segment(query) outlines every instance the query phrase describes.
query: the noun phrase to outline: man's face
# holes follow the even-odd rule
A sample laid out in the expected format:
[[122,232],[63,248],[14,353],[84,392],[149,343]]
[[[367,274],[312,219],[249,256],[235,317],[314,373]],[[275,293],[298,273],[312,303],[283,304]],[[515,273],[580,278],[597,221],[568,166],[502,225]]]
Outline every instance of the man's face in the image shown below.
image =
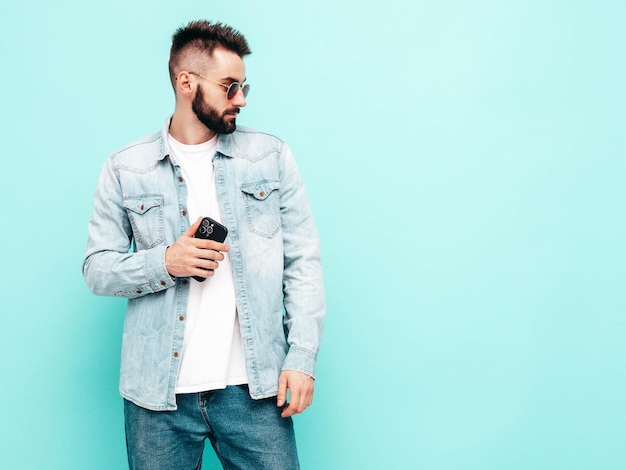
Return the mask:
[[[240,89],[231,100],[227,98],[227,88],[216,83],[197,77],[203,84],[198,83],[192,103],[192,110],[200,121],[208,128],[220,134],[232,133],[236,128],[236,117],[242,107],[246,105],[245,97]],[[243,83],[245,79],[245,66],[242,59],[235,53],[221,49],[216,49],[213,54],[211,70],[199,72],[228,87],[233,82]]]
[[221,111],[211,105],[205,98],[202,86],[198,84],[196,94],[192,103],[192,110],[200,121],[208,128],[220,134],[228,134],[233,132],[236,128],[236,116],[239,112],[239,107],[232,107]]

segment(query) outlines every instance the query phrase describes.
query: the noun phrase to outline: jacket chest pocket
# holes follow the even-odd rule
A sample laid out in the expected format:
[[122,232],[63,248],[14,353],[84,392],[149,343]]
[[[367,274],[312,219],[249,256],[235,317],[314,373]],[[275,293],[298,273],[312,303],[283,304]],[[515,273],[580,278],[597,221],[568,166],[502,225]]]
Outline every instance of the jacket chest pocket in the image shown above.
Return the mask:
[[163,241],[163,195],[140,195],[138,196],[125,196],[123,204],[127,212],[135,240],[137,246],[146,249],[153,248]]
[[274,236],[278,231],[280,227],[280,214],[279,181],[268,181],[265,180],[256,182],[243,184],[240,186],[245,202],[247,219],[250,231],[263,237],[270,238]]

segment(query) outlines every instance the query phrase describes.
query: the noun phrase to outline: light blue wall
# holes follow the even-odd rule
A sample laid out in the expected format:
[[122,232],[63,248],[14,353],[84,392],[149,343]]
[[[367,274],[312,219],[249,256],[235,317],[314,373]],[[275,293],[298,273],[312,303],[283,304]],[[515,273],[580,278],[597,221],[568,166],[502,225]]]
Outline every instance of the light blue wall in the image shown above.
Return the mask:
[[3,145],[1,260],[2,357],[0,469],[122,469],[125,465],[124,433],[117,380],[124,301],[91,296],[80,273],[93,192],[101,165],[109,152],[159,127],[174,105],[166,67],[171,32],[190,19],[207,18],[227,22],[245,32],[254,51],[247,63],[252,90],[239,122],[278,134],[291,144],[307,184],[322,238],[329,309],[314,406],[296,421],[303,469],[569,469],[626,469],[626,337],[625,92],[626,4],[621,1],[388,1],[375,3],[330,1],[170,1],[0,1],[0,134]]

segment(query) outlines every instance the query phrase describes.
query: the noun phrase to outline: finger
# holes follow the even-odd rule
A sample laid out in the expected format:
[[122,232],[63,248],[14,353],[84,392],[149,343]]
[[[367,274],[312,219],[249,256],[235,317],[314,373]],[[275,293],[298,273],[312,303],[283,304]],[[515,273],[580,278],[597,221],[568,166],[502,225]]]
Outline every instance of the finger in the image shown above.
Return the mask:
[[199,227],[203,217],[199,217],[194,224],[189,227],[184,233],[183,236],[191,237],[195,237],[194,236]]
[[[224,260],[224,255],[221,253],[213,250],[205,249],[195,249],[191,255],[192,259],[191,264],[195,265],[196,267],[200,267],[210,269],[215,269],[219,263]],[[205,263],[209,261],[209,264]]]
[[285,374],[281,373],[279,380],[279,384],[277,398],[277,405],[278,407],[282,407],[285,403],[286,399],[287,387],[287,379]]
[[287,407],[284,408],[281,414],[281,417],[286,418],[302,413],[306,408],[306,406],[301,407],[300,405],[296,406],[295,402],[291,401],[290,402]]
[[312,401],[312,390],[306,384],[300,391],[299,397],[299,401],[297,405],[297,413],[301,413],[307,409],[311,405]]
[[207,250],[211,250],[217,252],[228,252],[229,248],[226,244],[218,242],[211,240],[197,238],[193,238],[194,246],[200,249]]
[[306,404],[304,400],[304,390],[301,383],[294,380],[292,380],[288,383],[289,395],[289,402],[287,407],[283,411],[280,415],[284,418],[300,413],[306,408]]
[[299,413],[304,410],[300,410],[301,396],[299,392],[291,388],[289,390],[289,403],[287,407],[283,411],[280,415],[284,418],[292,416]]
[[213,271],[219,268],[219,263],[215,261],[207,259],[199,259],[194,262],[194,266],[193,267],[198,269],[210,271]]
[[206,279],[211,277],[215,274],[215,270],[209,269],[195,268],[190,274],[190,276],[199,277]]

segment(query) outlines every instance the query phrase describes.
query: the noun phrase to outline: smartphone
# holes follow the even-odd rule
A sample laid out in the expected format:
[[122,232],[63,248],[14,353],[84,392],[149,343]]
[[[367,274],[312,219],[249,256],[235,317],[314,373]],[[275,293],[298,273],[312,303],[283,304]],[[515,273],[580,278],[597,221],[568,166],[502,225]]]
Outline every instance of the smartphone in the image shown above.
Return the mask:
[[[208,217],[204,217],[201,222],[199,227],[193,237],[212,240],[222,243],[224,242],[227,236],[228,232],[227,228],[218,222]],[[199,282],[202,282],[206,279],[198,276],[193,276],[193,278]]]

